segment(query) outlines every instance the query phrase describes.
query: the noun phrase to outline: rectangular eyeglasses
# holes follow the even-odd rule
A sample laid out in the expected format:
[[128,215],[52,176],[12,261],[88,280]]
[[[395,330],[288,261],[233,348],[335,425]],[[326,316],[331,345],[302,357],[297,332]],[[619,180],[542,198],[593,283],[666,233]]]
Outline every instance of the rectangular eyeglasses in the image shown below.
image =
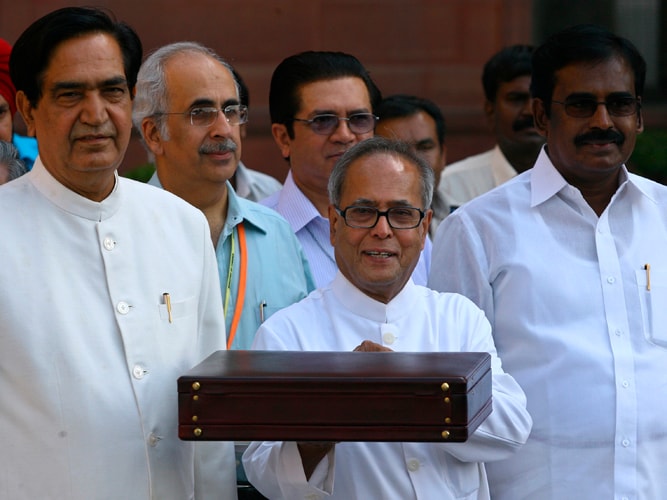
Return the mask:
[[563,101],[552,100],[553,103],[563,105],[566,114],[572,117],[579,118],[590,118],[596,113],[598,106],[604,105],[610,115],[619,117],[628,116],[636,113],[641,107],[639,99],[635,97],[627,96],[621,96],[619,97],[611,97],[607,100],[603,101],[596,101],[595,99],[587,97],[567,99]]
[[316,115],[309,119],[293,118],[293,121],[305,123],[309,126],[314,133],[321,135],[330,135],[336,130],[340,121],[346,121],[351,132],[355,134],[364,134],[373,130],[378,119],[379,118],[371,113],[356,113],[346,117],[340,117],[334,114],[324,114]]
[[417,207],[394,207],[390,208],[385,211],[381,211],[374,207],[362,206],[350,206],[342,210],[335,206],[336,212],[341,215],[348,226],[355,228],[374,228],[378,222],[380,217],[385,216],[390,227],[394,229],[410,229],[418,227],[426,213]]
[[197,107],[185,112],[166,112],[154,113],[157,115],[189,115],[191,126],[207,127],[213,125],[221,112],[230,125],[243,124],[248,122],[248,110],[247,106],[238,104],[229,105],[221,109],[214,107]]

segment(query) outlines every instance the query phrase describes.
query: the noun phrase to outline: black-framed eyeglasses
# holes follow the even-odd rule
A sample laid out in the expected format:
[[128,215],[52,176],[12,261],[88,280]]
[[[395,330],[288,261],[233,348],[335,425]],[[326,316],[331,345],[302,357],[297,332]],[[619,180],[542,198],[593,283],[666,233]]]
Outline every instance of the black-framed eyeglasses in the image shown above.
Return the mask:
[[335,206],[336,212],[342,217],[347,225],[354,228],[364,228],[366,229],[375,227],[381,216],[387,217],[388,225],[394,229],[410,229],[418,227],[425,215],[424,211],[415,207],[394,207],[390,208],[385,211],[381,211],[374,207],[362,206],[350,206],[342,210]]
[[356,113],[346,117],[340,117],[334,114],[324,114],[316,115],[309,119],[293,118],[293,121],[300,122],[308,124],[313,132],[320,135],[330,135],[336,130],[340,121],[346,121],[351,132],[355,134],[364,134],[373,130],[378,119],[379,118],[371,113]]
[[599,105],[604,105],[610,115],[618,117],[629,116],[636,113],[641,107],[640,99],[635,97],[627,96],[620,96],[618,97],[612,97],[604,101],[597,101],[592,98],[574,98],[561,101],[552,100],[553,103],[563,105],[565,113],[570,116],[576,118],[590,118],[595,114]]
[[233,105],[229,105],[221,109],[214,107],[197,107],[185,112],[164,112],[156,113],[156,115],[189,115],[191,125],[196,126],[206,127],[214,125],[221,111],[229,125],[243,124],[248,121],[248,110],[247,106],[239,104]]

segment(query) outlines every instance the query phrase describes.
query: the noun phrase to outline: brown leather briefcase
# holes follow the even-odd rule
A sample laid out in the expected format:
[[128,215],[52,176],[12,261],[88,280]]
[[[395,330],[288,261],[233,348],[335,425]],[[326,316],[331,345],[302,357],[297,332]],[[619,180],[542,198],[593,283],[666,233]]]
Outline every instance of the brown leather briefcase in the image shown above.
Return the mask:
[[179,437],[184,440],[368,441],[457,442],[465,441],[491,412],[491,380],[490,355],[486,353],[320,352],[273,351],[218,351],[178,379],[179,405]]

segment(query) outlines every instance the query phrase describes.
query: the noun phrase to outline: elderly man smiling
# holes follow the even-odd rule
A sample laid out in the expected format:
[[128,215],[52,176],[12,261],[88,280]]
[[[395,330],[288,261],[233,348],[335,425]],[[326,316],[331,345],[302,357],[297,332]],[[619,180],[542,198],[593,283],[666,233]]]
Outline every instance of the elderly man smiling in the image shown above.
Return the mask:
[[338,271],[332,283],[310,294],[306,299],[277,313],[259,328],[253,349],[320,351],[481,351],[491,353],[493,376],[493,412],[466,443],[363,443],[253,442],[243,456],[249,480],[265,495],[272,499],[308,498],[328,494],[330,498],[347,500],[376,498],[419,499],[490,498],[483,462],[508,457],[527,439],[531,426],[523,393],[513,378],[504,373],[494,347],[489,324],[482,312],[462,295],[437,293],[412,281],[411,275],[426,239],[431,213],[429,208],[434,182],[434,171],[406,145],[378,137],[366,140],[351,148],[336,165],[329,180],[330,203],[328,212]]

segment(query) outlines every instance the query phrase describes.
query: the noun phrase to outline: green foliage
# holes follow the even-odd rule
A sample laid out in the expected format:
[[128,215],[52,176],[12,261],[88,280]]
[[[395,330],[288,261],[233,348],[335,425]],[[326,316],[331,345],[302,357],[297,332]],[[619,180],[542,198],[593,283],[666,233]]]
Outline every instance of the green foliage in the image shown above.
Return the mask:
[[150,179],[153,174],[155,170],[155,166],[151,163],[146,163],[126,172],[122,174],[125,177],[136,180],[142,182],[146,182]]
[[667,184],[667,129],[657,129],[644,132],[638,135],[634,151],[628,163],[629,170],[643,176],[663,184]]

